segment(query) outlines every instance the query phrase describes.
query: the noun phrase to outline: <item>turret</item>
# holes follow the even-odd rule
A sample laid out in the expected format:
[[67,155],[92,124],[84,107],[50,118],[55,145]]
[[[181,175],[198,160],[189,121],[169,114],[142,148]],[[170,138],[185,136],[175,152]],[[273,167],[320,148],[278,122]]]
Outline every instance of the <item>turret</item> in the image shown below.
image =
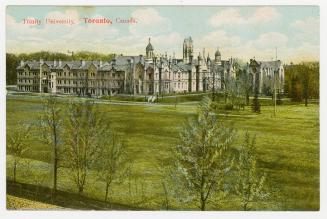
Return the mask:
[[201,53],[199,51],[198,60],[198,64],[201,65],[202,65],[202,60]]
[[152,45],[150,41],[150,37],[149,40],[148,44],[146,48],[146,58],[149,59],[153,59],[153,55],[154,57],[153,52],[154,50]]
[[217,51],[215,53],[215,62],[217,63],[221,63],[221,54],[219,50],[219,48],[217,48]]

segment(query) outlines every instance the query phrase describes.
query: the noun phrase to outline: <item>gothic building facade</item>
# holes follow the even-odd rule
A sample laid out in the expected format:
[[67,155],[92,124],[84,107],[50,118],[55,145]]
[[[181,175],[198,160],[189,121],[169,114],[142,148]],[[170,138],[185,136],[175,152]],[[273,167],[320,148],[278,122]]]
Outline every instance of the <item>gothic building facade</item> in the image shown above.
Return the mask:
[[[150,40],[150,38],[145,50],[145,55],[131,56],[118,55],[109,61],[60,61],[62,60],[46,61],[42,60],[36,61],[22,61],[17,68],[17,87],[19,91],[56,93],[78,95],[88,95],[95,96],[110,95],[120,93],[137,95],[138,94],[152,95],[170,93],[203,92],[210,91],[213,89],[218,91],[224,89],[224,79],[236,77],[234,59],[222,60],[220,50],[218,48],[214,55],[214,59],[211,60],[209,54],[205,58],[205,49],[195,57],[193,53],[193,41],[190,36],[183,41],[183,56],[180,60],[173,55],[169,57],[167,55],[157,55]],[[264,73],[267,67],[262,67]]]
[[[284,68],[281,61],[280,60],[270,61],[258,61],[254,59],[250,59],[250,63],[247,66],[247,72],[251,79],[252,77],[253,88],[258,85],[258,90],[259,94],[270,95],[274,94],[274,89],[275,89],[277,93],[284,93],[284,82],[285,78],[284,73]],[[255,78],[258,77],[258,81],[257,85],[255,82]]]

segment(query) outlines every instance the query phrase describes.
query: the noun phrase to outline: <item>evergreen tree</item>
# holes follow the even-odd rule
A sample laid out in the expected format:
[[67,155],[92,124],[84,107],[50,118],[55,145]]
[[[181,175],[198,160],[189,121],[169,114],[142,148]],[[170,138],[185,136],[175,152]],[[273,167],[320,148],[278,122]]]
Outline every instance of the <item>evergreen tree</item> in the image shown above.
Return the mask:
[[211,99],[205,97],[199,105],[198,114],[197,118],[189,121],[180,133],[180,143],[176,148],[176,167],[180,180],[178,184],[182,185],[183,189],[188,195],[189,198],[199,203],[199,208],[204,211],[208,200],[215,195],[226,194],[226,179],[231,168],[232,162],[228,154],[228,150],[231,143],[234,138],[234,133],[232,129],[224,126],[220,120],[218,120],[216,115],[211,107]]
[[236,167],[237,171],[235,188],[236,194],[238,194],[241,200],[242,207],[244,211],[251,210],[251,203],[259,200],[263,200],[268,197],[268,193],[265,190],[265,185],[266,177],[265,173],[259,175],[258,173],[255,148],[255,136],[251,140],[249,133],[246,132],[244,142],[242,145]]

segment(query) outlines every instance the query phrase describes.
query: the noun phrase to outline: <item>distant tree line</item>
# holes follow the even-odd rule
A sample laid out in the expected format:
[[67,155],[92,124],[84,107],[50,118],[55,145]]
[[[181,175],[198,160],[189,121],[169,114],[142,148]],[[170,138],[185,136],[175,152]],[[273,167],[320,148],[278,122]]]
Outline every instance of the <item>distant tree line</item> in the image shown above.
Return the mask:
[[292,64],[284,66],[285,74],[285,87],[284,85],[285,94],[294,101],[300,102],[301,101],[305,101],[306,106],[309,99],[319,99],[319,62],[303,62],[299,64]]
[[98,60],[107,61],[111,60],[114,56],[114,54],[105,54],[93,52],[85,51],[80,51],[72,54],[68,54],[57,52],[39,51],[41,52],[27,53],[14,54],[12,53],[6,53],[6,84],[9,85],[13,85],[17,83],[16,70],[16,69],[19,64],[21,60],[38,60],[42,59],[46,61],[47,60],[59,60],[59,59],[63,61],[76,60],[88,60],[86,61],[94,60]]

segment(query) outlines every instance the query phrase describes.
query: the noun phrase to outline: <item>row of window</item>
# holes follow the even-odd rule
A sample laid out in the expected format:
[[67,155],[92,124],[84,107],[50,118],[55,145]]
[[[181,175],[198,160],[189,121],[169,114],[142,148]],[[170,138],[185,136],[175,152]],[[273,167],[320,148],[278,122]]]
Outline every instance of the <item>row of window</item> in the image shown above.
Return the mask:
[[[95,81],[90,81],[88,82],[89,86],[104,86],[108,84],[120,85],[124,83],[121,81],[110,81],[110,83],[107,82],[109,81],[99,81],[98,83]],[[79,81],[79,84],[78,81],[74,80],[59,80],[57,81],[58,85],[77,85],[77,84],[82,85],[86,82],[83,81]]]
[[18,74],[20,76],[24,75],[27,76],[36,76],[37,74],[37,72],[33,71],[32,72],[26,71],[19,71]]
[[18,90],[23,91],[30,91],[37,92],[38,90],[38,86],[27,86],[19,85],[18,88]]
[[35,84],[38,83],[38,80],[32,79],[18,79],[18,83],[27,83],[31,84],[31,83]]
[[[76,94],[82,92],[82,90],[77,88],[60,88],[62,89],[57,89],[57,92],[61,93],[70,94]],[[110,90],[108,89],[98,89],[100,90],[93,89],[89,89],[89,93],[91,93],[93,95],[97,93],[98,94],[102,95],[106,95],[110,93]]]
[[[81,77],[85,77],[87,73],[82,73],[82,72],[78,74],[77,72],[72,72],[74,73],[63,71],[65,72],[59,72],[57,73],[57,77],[77,77],[77,76]],[[102,77],[108,76],[109,77],[112,75],[113,79],[114,78],[122,76],[122,75],[123,74],[115,72],[117,73],[111,73],[112,74],[108,73],[98,73],[99,76]],[[89,77],[96,77],[96,74],[93,72],[92,71],[89,75]],[[45,75],[48,73],[46,72],[42,73]]]

